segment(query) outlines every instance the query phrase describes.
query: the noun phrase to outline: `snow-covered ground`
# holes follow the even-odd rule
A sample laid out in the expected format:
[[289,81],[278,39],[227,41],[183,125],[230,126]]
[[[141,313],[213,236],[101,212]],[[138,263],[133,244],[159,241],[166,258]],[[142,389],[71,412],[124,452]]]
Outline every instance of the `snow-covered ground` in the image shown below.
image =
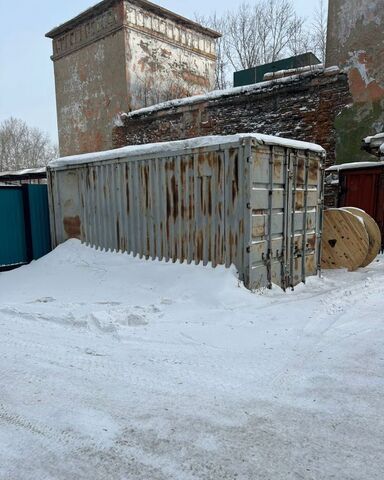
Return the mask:
[[384,465],[384,258],[357,273],[330,272],[285,295],[280,289],[253,294],[239,286],[234,272],[230,270],[142,261],[125,255],[99,252],[72,240],[32,265],[0,275],[0,480],[36,479],[191,480],[383,479]]

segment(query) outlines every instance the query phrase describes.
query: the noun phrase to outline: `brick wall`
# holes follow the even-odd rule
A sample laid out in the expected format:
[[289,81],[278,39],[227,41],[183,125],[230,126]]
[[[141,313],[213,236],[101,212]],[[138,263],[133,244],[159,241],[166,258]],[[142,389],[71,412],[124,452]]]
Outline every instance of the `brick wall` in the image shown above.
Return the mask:
[[223,96],[214,94],[192,98],[179,104],[175,101],[156,106],[155,110],[144,109],[122,116],[122,126],[115,127],[113,133],[114,148],[129,145],[183,139],[207,135],[221,135],[241,133],[256,132],[318,143],[328,151],[327,166],[335,164],[335,118],[351,100],[346,76],[333,68],[326,71],[315,72],[243,88],[232,89]]
[[[336,143],[335,120],[337,116],[351,101],[346,75],[335,69],[328,69],[252,86],[234,89],[221,96],[215,93],[202,97],[191,97],[188,101],[172,102],[157,106],[152,110],[144,109],[122,116],[122,126],[113,128],[113,142],[115,148],[129,145],[183,139],[207,135],[223,135],[240,133],[257,132],[317,143],[323,146],[327,152],[326,167],[335,164],[335,153]],[[326,193],[327,202],[331,207],[333,196]]]

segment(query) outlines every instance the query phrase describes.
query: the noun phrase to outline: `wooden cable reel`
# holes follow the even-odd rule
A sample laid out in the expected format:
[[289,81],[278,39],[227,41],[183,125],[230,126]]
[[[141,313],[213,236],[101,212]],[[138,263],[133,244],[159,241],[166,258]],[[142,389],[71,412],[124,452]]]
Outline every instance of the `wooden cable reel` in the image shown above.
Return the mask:
[[343,209],[361,218],[365,225],[368,234],[369,240],[369,245],[367,257],[363,263],[360,267],[365,267],[369,265],[373,262],[380,252],[381,248],[381,232],[379,227],[374,219],[363,210],[353,207],[345,207]]
[[350,271],[357,270],[363,263],[368,255],[369,239],[367,231],[362,221],[353,214],[345,210],[337,209],[332,209],[324,211],[323,239],[322,240],[322,269],[333,269],[346,268]]
[[333,269],[346,268],[350,271],[354,271],[361,267],[368,266],[376,257],[380,251],[381,243],[381,236],[379,228],[374,220],[367,214],[364,211],[351,207],[339,209],[331,209],[324,211],[324,219],[322,243],[322,256],[321,261],[323,269]]

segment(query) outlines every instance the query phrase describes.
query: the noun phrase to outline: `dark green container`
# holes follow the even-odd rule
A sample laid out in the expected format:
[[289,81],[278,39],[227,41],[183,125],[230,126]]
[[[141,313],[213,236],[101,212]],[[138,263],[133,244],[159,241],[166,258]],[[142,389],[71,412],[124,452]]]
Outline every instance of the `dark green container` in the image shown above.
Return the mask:
[[283,70],[295,69],[303,67],[316,65],[322,62],[311,52],[280,60],[267,64],[262,65],[252,68],[240,71],[234,73],[234,87],[249,85],[262,82],[266,73],[271,73]]

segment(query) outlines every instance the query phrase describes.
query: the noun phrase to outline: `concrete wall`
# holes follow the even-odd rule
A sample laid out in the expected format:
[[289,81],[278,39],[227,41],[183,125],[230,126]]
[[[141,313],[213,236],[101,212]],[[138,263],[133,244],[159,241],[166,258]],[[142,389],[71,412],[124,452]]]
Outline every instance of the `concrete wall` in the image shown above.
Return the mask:
[[327,65],[338,65],[347,69],[350,88],[353,99],[353,103],[350,108],[344,110],[337,119],[336,127],[337,133],[337,159],[338,163],[372,159],[369,155],[361,151],[361,141],[364,137],[384,131],[384,0],[329,0],[329,26],[327,50]]
[[124,56],[124,32],[121,30],[82,49],[72,53],[57,60],[54,65],[56,89],[57,115],[58,119],[60,154],[65,156],[77,153],[83,153],[106,149],[111,147],[111,127],[113,118],[120,112],[130,108],[130,99],[128,90]]
[[155,104],[173,98],[184,97],[203,92],[213,89],[215,77],[215,40],[193,30],[170,19],[161,18],[154,13],[139,7],[128,2],[126,15],[127,27],[126,33],[127,49],[127,56],[130,74],[130,91],[132,95],[131,107],[133,110],[141,107]]
[[53,56],[55,75],[60,154],[63,156],[113,148],[111,135],[114,119],[119,112],[128,111],[169,99],[205,92],[213,88],[215,67],[215,34],[193,23],[144,0],[105,0],[74,19],[48,33],[48,37],[53,39]]

